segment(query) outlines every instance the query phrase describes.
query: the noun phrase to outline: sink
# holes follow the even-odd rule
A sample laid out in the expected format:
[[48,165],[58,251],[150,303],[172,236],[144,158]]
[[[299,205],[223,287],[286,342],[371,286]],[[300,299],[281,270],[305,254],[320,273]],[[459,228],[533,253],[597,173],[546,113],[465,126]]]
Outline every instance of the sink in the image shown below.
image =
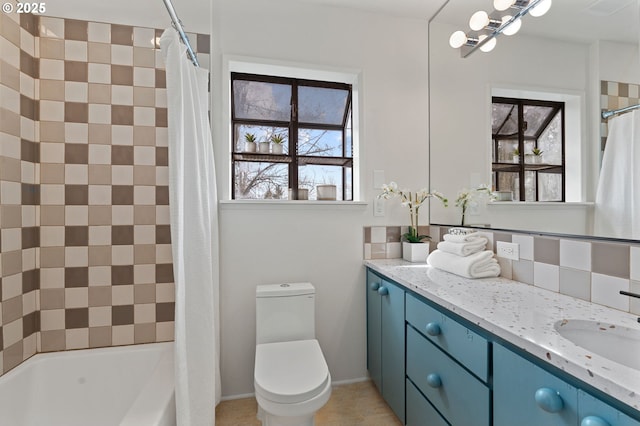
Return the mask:
[[640,326],[636,329],[613,324],[587,320],[566,319],[555,322],[554,328],[560,335],[576,345],[607,359],[640,371]]

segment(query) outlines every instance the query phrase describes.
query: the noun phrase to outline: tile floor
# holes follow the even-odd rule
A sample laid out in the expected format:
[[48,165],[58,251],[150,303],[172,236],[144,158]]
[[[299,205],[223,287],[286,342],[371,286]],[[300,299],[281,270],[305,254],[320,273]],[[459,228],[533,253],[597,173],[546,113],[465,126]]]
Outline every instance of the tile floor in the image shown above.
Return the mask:
[[[357,425],[378,426],[398,426],[402,425],[384,401],[371,381],[368,381],[334,387],[329,401],[316,415],[316,426],[353,426]],[[216,410],[216,426],[260,426],[260,422],[256,418],[257,404],[254,398],[238,399],[239,400],[224,401],[219,404]]]

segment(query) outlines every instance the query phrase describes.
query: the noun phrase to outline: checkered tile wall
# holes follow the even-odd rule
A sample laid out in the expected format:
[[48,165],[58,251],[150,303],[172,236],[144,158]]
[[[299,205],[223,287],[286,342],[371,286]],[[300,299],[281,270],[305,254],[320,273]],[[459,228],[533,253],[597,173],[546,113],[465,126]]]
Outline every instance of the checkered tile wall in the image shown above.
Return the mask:
[[[157,42],[162,31],[153,29],[28,15],[3,14],[0,18],[0,86],[2,102],[0,120],[0,203],[1,247],[0,302],[0,375],[38,352],[173,340],[174,291],[169,224],[167,122],[165,72]],[[208,64],[209,35],[189,34],[201,63]]]
[[[640,103],[640,85],[636,84],[624,83],[603,80],[601,83],[601,110],[612,110],[622,108]],[[608,130],[607,120],[601,119],[601,150],[604,151]]]

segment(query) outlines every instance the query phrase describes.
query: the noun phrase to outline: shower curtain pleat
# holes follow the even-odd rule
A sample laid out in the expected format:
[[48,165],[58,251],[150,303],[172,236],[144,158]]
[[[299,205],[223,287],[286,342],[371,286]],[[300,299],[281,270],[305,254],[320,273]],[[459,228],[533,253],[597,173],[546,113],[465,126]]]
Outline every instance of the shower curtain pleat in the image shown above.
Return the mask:
[[612,118],[609,122],[609,131],[603,157],[595,203],[594,222],[594,235],[633,239],[640,239],[640,150],[638,146],[640,142],[640,110],[635,110]]
[[208,71],[195,67],[185,56],[185,47],[180,43],[177,32],[169,27],[161,36],[160,43],[166,66],[168,114],[170,219],[174,278],[176,290],[175,311],[175,388],[178,426],[210,426],[215,424],[215,407],[220,397],[219,348],[219,331],[218,220],[213,149],[208,117]]

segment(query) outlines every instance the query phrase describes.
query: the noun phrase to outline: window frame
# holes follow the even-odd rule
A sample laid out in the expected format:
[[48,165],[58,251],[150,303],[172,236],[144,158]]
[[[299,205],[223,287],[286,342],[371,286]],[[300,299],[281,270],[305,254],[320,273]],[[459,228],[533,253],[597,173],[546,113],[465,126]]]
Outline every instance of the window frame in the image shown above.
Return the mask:
[[[328,81],[231,71],[230,75],[231,127],[231,183],[231,199],[236,201],[236,183],[235,168],[236,162],[259,162],[284,163],[288,164],[288,185],[292,192],[292,200],[298,200],[299,174],[299,167],[307,164],[319,165],[338,166],[342,167],[342,201],[354,201],[356,196],[354,184],[355,174],[353,129],[354,125],[353,85],[349,83]],[[236,117],[234,89],[235,80],[252,81],[279,84],[291,85],[291,112],[289,121],[279,120],[240,118]],[[298,90],[300,86],[347,90],[348,94],[342,121],[339,125],[312,123],[298,121]],[[241,135],[236,134],[240,125],[279,127],[288,129],[288,151],[282,154],[248,153],[236,150],[236,143]],[[298,132],[301,129],[340,131],[342,135],[342,156],[338,157],[301,155],[297,153],[298,140]],[[347,153],[347,138],[351,141],[351,152]],[[351,196],[347,199],[347,188],[351,188]],[[350,176],[347,176],[347,168],[351,169]],[[253,200],[263,200],[259,198]]]
[[[530,172],[535,173],[536,188],[535,195],[535,200],[528,200],[535,202],[556,202],[560,203],[566,201],[567,178],[566,173],[566,129],[565,102],[557,101],[497,96],[492,96],[492,105],[497,103],[517,105],[518,149],[520,153],[519,163],[510,163],[500,162],[496,159],[500,138],[492,131],[492,176],[496,192],[500,191],[499,182],[499,173],[518,173],[519,193],[519,199],[513,201],[526,201],[525,173]],[[530,164],[526,163],[524,154],[525,140],[533,140],[534,147],[538,147],[538,140],[559,112],[561,116],[561,164]],[[549,173],[560,174],[562,179],[561,190],[561,199],[552,201],[539,201],[539,173]],[[524,118],[524,106],[536,106],[549,107],[553,109],[534,136],[525,137],[526,125]]]

